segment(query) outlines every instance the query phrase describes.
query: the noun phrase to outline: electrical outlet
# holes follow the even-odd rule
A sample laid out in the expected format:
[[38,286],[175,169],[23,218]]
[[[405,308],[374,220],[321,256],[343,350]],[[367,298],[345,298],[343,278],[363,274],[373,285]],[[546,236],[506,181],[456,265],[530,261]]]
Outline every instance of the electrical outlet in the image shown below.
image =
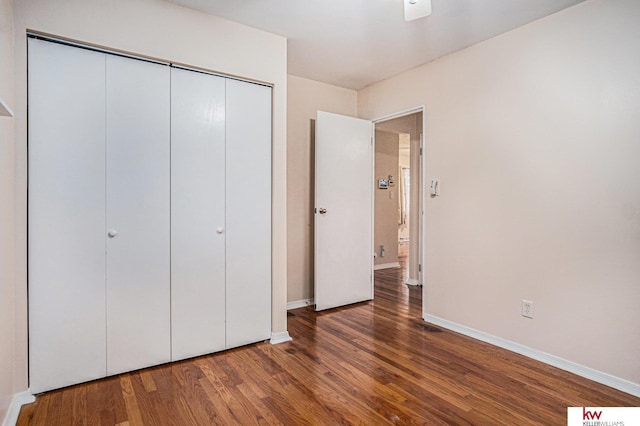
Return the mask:
[[525,317],[533,319],[533,302],[528,300],[527,300],[522,299],[522,316]]

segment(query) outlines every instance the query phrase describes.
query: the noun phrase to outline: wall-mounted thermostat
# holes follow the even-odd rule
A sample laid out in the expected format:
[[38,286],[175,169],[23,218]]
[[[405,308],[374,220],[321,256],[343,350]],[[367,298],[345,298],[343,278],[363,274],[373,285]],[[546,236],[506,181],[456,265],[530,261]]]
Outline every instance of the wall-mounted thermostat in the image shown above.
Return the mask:
[[388,189],[388,180],[386,179],[379,179],[378,182],[378,188],[381,189]]

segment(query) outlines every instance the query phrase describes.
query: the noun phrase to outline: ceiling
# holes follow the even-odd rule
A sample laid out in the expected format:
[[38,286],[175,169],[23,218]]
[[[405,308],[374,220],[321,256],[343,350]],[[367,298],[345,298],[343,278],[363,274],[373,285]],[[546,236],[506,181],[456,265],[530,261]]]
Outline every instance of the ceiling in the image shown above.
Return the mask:
[[404,22],[403,0],[167,0],[176,3],[288,38],[288,73],[298,76],[356,90],[458,50],[485,40],[585,0],[432,0],[432,15],[410,22]]

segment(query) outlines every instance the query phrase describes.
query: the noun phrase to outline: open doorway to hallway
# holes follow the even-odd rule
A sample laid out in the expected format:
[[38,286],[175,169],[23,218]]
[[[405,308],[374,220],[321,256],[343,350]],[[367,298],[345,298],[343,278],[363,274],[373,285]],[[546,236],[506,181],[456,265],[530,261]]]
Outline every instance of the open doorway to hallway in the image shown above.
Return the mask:
[[422,110],[375,122],[375,172],[374,215],[374,248],[375,254],[374,269],[378,271],[395,268],[401,268],[404,283],[410,285],[422,285],[421,246],[421,221],[422,217],[421,182],[421,146],[423,115]]

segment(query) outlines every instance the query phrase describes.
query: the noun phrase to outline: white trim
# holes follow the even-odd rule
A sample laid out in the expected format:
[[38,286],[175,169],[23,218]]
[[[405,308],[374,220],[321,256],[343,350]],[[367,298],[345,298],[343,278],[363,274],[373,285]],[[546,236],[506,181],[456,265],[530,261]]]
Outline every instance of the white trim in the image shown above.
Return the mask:
[[272,333],[271,336],[270,343],[274,345],[290,341],[292,340],[287,330],[283,332]]
[[[419,106],[408,109],[398,112],[386,115],[372,120],[373,123],[375,124],[383,122],[413,114],[420,112],[424,112],[424,105]],[[423,130],[424,133],[424,127]]]
[[374,265],[374,271],[377,270],[392,268],[400,267],[400,266],[399,262],[392,262],[394,263],[389,263]]
[[305,307],[310,306],[314,304],[314,300],[311,298],[309,299],[304,299],[287,303],[287,310],[290,310]]
[[428,314],[423,315],[425,321],[459,333],[491,344],[525,356],[594,381],[614,388],[640,398],[640,384],[635,383],[611,375],[541,351],[480,331]]
[[411,278],[408,278],[406,282],[407,286],[408,285],[416,286],[421,284],[420,283],[419,280]]
[[0,116],[7,117],[13,117],[13,113],[11,109],[5,102],[1,97],[0,99]]
[[35,402],[35,396],[28,391],[23,391],[25,392],[16,393],[13,397],[10,405],[5,416],[2,426],[15,426],[22,406],[28,404]]

